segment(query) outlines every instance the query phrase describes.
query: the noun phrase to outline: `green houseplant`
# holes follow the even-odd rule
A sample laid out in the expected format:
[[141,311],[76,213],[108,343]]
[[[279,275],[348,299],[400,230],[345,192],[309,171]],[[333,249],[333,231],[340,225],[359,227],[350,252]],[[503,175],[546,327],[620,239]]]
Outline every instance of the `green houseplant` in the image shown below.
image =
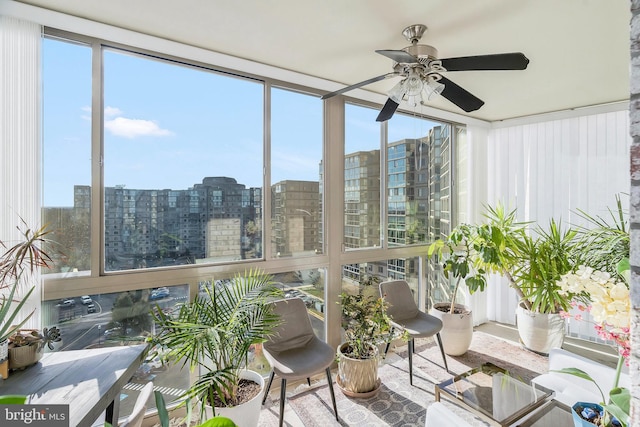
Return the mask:
[[8,338],[9,369],[23,369],[35,363],[41,359],[44,353],[45,346],[51,350],[55,349],[53,343],[61,341],[60,331],[56,326],[49,328],[45,327],[42,331],[35,329],[20,329]]
[[[36,230],[31,230],[22,219],[22,228],[18,227],[22,235],[22,240],[12,246],[8,246],[5,242],[0,241],[0,247],[6,250],[0,257],[0,374],[5,379],[8,374],[8,338],[24,325],[32,315],[33,311],[25,315],[22,311],[24,305],[29,297],[33,292],[36,286],[32,286],[21,295],[23,282],[40,267],[48,267],[52,261],[48,254],[40,249],[41,245],[46,242],[46,236],[48,232],[44,226]],[[23,315],[22,320],[15,322],[19,315]]]
[[570,228],[563,231],[560,224],[551,219],[547,230],[537,227],[537,237],[533,238],[528,235],[523,236],[520,257],[521,261],[511,275],[512,279],[522,292],[524,296],[516,311],[516,319],[520,339],[525,348],[543,354],[547,354],[551,348],[561,346],[564,340],[566,325],[561,313],[568,309],[570,301],[561,291],[558,281],[562,275],[571,271],[574,262],[571,256],[571,249],[575,241],[576,232]]
[[10,247],[0,240],[0,247],[7,249],[0,257],[0,290],[2,297],[0,304],[0,342],[5,340],[23,325],[33,313],[28,314],[19,324],[13,324],[24,304],[35,288],[31,287],[17,302],[16,300],[23,281],[39,267],[48,267],[52,261],[49,255],[39,248],[46,242],[45,236],[50,232],[44,227],[32,231],[23,220],[23,228],[18,227],[23,237],[21,241]]
[[[390,320],[386,314],[384,299],[371,293],[364,292],[372,288],[365,285],[358,288],[358,293],[341,292],[340,297],[340,302],[342,316],[341,323],[344,333],[344,341],[337,349],[338,369],[337,384],[346,395],[357,397],[367,397],[375,393],[380,385],[377,372],[379,351],[378,345],[392,338]],[[372,284],[377,281],[366,278],[362,281]]]
[[[430,249],[430,254],[437,250],[439,254],[449,253],[445,265],[445,273],[452,274],[457,281],[452,300],[454,299],[461,279],[465,281],[471,293],[486,287],[486,273],[497,273],[505,277],[519,299],[519,305],[516,315],[521,340],[527,349],[546,354],[551,347],[561,345],[564,335],[564,322],[558,313],[568,308],[569,300],[561,294],[557,281],[564,274],[570,271],[574,265],[572,248],[575,242],[577,232],[571,228],[563,229],[562,224],[551,219],[547,227],[517,221],[516,210],[507,211],[503,205],[499,204],[494,207],[488,206],[485,213],[485,223],[478,225],[459,225],[452,233],[448,240],[435,242]],[[531,330],[536,334],[539,330],[550,331],[541,335],[530,336]]]
[[525,348],[543,354],[548,353],[550,348],[561,345],[564,339],[565,323],[558,312],[567,309],[570,300],[560,293],[560,288],[557,282],[562,275],[570,271],[574,263],[571,250],[575,242],[576,231],[570,228],[564,229],[561,223],[551,219],[546,229],[539,224],[516,222],[516,210],[508,211],[499,203],[495,208],[488,206],[486,216],[489,233],[485,234],[485,248],[482,261],[488,271],[499,273],[508,279],[509,284],[515,291],[519,299],[519,303],[516,313],[516,321],[521,341]]
[[485,266],[482,260],[482,252],[488,247],[483,243],[487,225],[481,225],[459,224],[449,235],[445,240],[437,240],[429,246],[428,257],[436,256],[438,262],[443,262],[443,270],[445,277],[455,280],[450,296],[450,302],[435,302],[429,313],[443,322],[441,333],[445,353],[455,356],[465,354],[471,344],[473,332],[473,320],[471,308],[456,302],[460,286],[464,283],[471,294],[477,291],[483,291],[486,286],[486,273]]
[[[250,349],[252,345],[264,342],[279,320],[276,315],[270,314],[267,303],[274,297],[282,296],[282,292],[275,286],[271,276],[259,270],[251,270],[242,274],[236,274],[231,281],[214,286],[211,290],[207,289],[196,297],[193,302],[183,304],[174,316],[164,313],[159,307],[152,312],[158,333],[149,340],[163,350],[161,355],[165,360],[189,364],[192,369],[199,368],[200,375],[187,391],[185,397],[197,399],[200,405],[201,418],[207,411],[207,407],[233,407],[240,404],[241,386],[244,382],[242,374],[247,363]],[[259,415],[260,389],[258,394],[253,400],[258,402],[256,421]],[[225,414],[224,410],[212,410],[215,414]]]

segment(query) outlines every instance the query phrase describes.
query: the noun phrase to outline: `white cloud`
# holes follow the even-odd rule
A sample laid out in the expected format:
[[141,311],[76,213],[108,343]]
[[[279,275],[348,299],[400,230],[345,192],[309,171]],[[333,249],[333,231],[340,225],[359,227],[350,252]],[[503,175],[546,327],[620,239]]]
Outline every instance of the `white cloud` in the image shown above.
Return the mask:
[[105,120],[105,129],[112,133],[114,135],[132,139],[141,136],[168,136],[173,135],[173,132],[159,127],[158,124],[153,121],[137,119],[130,119],[122,117],[116,117],[114,120]]
[[[106,106],[104,110],[105,124],[104,122],[105,129],[114,135],[131,139],[141,136],[170,136],[175,134],[169,130],[160,128],[156,122],[149,120],[122,118],[123,111],[116,107]],[[90,106],[85,106],[80,109],[90,115],[82,115],[83,120],[91,120],[90,113],[92,111]]]
[[115,107],[106,106],[104,110],[104,116],[107,117],[114,117],[121,116],[123,113],[119,108]]

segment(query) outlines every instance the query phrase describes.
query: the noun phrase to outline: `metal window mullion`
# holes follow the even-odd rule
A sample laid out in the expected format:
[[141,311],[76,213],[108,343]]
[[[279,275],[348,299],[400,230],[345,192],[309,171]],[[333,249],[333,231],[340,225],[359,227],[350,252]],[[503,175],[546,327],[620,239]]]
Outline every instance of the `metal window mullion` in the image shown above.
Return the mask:
[[103,119],[104,86],[103,81],[103,51],[101,43],[95,42],[92,45],[92,82],[91,125],[91,203],[90,230],[91,242],[90,265],[92,277],[98,277],[104,273],[104,254],[105,250],[104,243],[104,199],[103,178],[104,174]]

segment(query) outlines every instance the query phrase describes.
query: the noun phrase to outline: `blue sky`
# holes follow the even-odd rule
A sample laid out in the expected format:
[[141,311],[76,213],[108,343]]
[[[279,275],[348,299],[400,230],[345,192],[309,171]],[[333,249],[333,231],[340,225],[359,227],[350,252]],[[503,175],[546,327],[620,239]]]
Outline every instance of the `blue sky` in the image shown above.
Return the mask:
[[[104,174],[106,186],[122,185],[131,189],[187,189],[208,176],[228,176],[249,187],[262,187],[263,153],[263,87],[261,83],[119,52],[106,50],[104,57]],[[46,39],[43,50],[44,138],[44,206],[73,206],[73,185],[90,185],[91,145],[91,49],[85,46]],[[272,183],[282,180],[318,180],[318,167],[322,151],[322,102],[319,98],[275,88],[272,92],[271,135]],[[347,151],[371,150],[379,147],[380,124],[375,121],[378,110],[350,106],[347,110]],[[389,123],[390,141],[423,136],[431,126],[430,122],[396,114]]]

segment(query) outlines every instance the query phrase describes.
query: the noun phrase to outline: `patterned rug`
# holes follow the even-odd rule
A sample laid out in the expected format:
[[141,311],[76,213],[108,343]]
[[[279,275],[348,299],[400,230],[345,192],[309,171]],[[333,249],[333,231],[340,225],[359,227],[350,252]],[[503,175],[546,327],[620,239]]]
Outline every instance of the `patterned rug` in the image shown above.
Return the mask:
[[[382,381],[381,389],[375,397],[364,399],[348,398],[335,386],[339,419],[337,422],[333,412],[329,390],[325,381],[311,387],[302,385],[287,397],[287,404],[295,413],[305,427],[346,426],[424,426],[427,406],[434,401],[434,385],[451,377],[444,369],[441,355],[438,347],[432,339],[416,341],[416,353],[413,358],[414,366],[414,385],[410,387],[408,375],[408,363],[406,345],[389,354],[379,369],[379,375]],[[446,356],[450,371],[457,373],[462,373],[485,362],[491,362],[506,369],[513,375],[528,380],[547,370],[548,358],[524,350],[519,346],[482,332],[475,331],[471,348],[465,355],[457,357]],[[277,425],[278,417],[279,403],[272,394],[261,414],[260,426],[268,427]],[[472,425],[483,426],[488,424],[447,400],[443,400],[444,404]],[[290,423],[285,415],[285,425],[297,425],[294,421]]]

